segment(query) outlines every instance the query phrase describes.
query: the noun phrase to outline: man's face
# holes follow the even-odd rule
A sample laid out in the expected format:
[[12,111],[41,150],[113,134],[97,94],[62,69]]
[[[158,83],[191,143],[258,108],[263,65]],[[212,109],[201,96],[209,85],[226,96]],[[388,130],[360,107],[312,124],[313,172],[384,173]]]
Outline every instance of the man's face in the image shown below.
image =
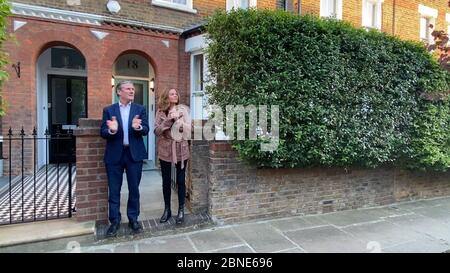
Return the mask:
[[129,102],[134,100],[135,89],[133,84],[129,83],[127,83],[122,85],[120,90],[118,91],[118,95],[121,101],[124,102]]

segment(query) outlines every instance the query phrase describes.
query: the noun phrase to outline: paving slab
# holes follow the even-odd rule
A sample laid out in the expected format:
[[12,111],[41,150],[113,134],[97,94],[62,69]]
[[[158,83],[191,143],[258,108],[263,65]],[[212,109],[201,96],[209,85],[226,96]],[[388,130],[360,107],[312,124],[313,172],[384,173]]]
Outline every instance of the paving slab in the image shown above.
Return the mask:
[[289,218],[277,220],[275,220],[268,222],[270,225],[279,230],[283,232],[288,231],[309,228],[322,225],[328,225],[328,223],[324,221],[317,217],[313,218],[314,217],[292,217],[294,218]]
[[195,253],[195,250],[190,242],[187,237],[183,236],[177,236],[179,237],[167,238],[156,238],[149,240],[141,241],[137,243],[138,247],[140,253]]
[[401,227],[386,221],[381,222],[373,223],[368,223],[355,226],[351,226],[341,229],[347,232],[361,240],[367,244],[373,242],[379,244],[381,248],[384,248],[402,243],[405,243],[410,241],[415,240],[423,236],[417,233],[406,228]]
[[299,248],[292,248],[294,249],[289,249],[277,252],[275,253],[305,253],[305,251]]
[[272,226],[266,223],[252,224],[242,225],[232,228],[239,236],[242,239],[247,243],[257,252],[261,252],[265,253],[279,251],[285,249],[297,247],[280,233],[275,230]]
[[450,224],[450,208],[448,208],[440,206],[436,206],[434,207],[430,207],[422,208],[415,210],[415,213],[432,218],[437,220],[442,221],[447,224]]
[[105,248],[97,248],[99,249],[94,249],[90,251],[86,251],[83,253],[112,253],[112,250]]
[[215,229],[201,232],[189,235],[188,236],[194,244],[195,247],[201,252],[206,252],[215,250],[222,249],[234,246],[241,245],[244,243],[234,232],[231,228],[223,228],[219,229]]
[[307,252],[334,253],[356,253],[367,252],[366,244],[355,238],[332,226],[322,226],[324,227],[319,227],[294,231],[290,231],[283,233]]
[[393,223],[399,226],[419,233],[437,240],[440,240],[445,242],[450,243],[450,226],[441,221],[431,218],[416,214],[411,215],[407,215],[395,217],[386,218],[386,221]]
[[446,197],[442,198],[438,198],[434,199],[422,200],[422,202],[428,206],[437,206],[450,207],[450,198]]
[[425,238],[420,239],[386,248],[382,249],[381,252],[390,253],[442,253],[450,249],[450,245],[442,243],[438,241]]
[[214,251],[211,252],[215,253],[254,253],[251,248],[250,248],[246,245],[241,245],[243,246],[238,246],[230,248]]
[[342,227],[357,224],[382,220],[381,216],[382,217],[386,217],[391,215],[395,215],[395,210],[391,209],[383,208],[377,208],[373,209],[363,209],[351,210],[333,213],[321,215],[319,218],[331,224]]
[[126,243],[124,244],[119,244],[114,247],[114,253],[137,253],[137,250],[134,243]]

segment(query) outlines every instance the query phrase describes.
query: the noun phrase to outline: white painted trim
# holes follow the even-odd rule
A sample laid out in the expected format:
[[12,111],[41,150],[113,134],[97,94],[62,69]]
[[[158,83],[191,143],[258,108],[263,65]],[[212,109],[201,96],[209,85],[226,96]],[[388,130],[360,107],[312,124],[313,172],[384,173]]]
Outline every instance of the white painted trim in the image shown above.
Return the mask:
[[101,25],[101,20],[103,22],[104,16],[65,10],[51,8],[25,4],[13,2],[11,10],[13,14],[44,18],[49,19],[71,22],[78,23],[94,25]]
[[202,35],[198,35],[187,39],[185,41],[185,52],[192,52],[205,49],[207,46],[206,36],[203,33]]
[[100,40],[104,39],[108,34],[109,36],[109,33],[101,31],[96,30],[92,30],[91,28],[90,32],[99,40]]
[[[87,70],[80,71],[76,70],[51,68],[51,60],[50,47],[40,55],[36,63],[36,108],[37,114],[36,112],[37,121],[36,119],[38,137],[45,137],[44,133],[46,128],[48,128],[48,75],[59,75],[74,76],[87,77]],[[38,167],[45,166],[46,152],[45,141],[38,141]],[[47,149],[47,158],[49,158],[48,151]]]
[[13,23],[13,31],[15,32],[22,27],[28,23],[24,21],[14,20]]
[[428,17],[437,18],[438,16],[438,10],[425,6],[419,3],[418,10],[421,15],[421,16]]
[[162,7],[173,9],[190,13],[192,13],[196,14],[198,10],[194,9],[193,10],[192,0],[187,0],[186,5],[173,3],[160,0],[152,0],[151,3],[152,5]]
[[99,26],[105,21],[129,25],[140,26],[152,29],[181,33],[185,30],[179,28],[161,25],[153,24],[137,21],[125,19],[111,17],[93,14],[69,11],[67,10],[56,9],[32,5],[13,2],[12,5],[12,14],[18,15],[42,18],[77,23],[93,25]]
[[449,23],[450,23],[450,13],[446,13],[446,22]]

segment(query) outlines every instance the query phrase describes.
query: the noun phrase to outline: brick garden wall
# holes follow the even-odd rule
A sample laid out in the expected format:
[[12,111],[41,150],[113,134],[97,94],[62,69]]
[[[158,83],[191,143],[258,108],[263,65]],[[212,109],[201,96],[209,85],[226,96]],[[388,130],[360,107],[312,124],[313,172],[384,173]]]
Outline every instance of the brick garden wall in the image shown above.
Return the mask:
[[209,165],[209,143],[206,141],[191,141],[191,156],[190,160],[188,164],[188,171],[186,179],[187,186],[186,189],[189,202],[187,203],[192,212],[202,212],[208,210],[208,197],[209,187],[208,183]]
[[236,153],[228,143],[215,142],[210,144],[208,180],[209,184],[208,203],[209,214],[217,223],[230,223],[242,221],[299,214],[314,214],[391,204],[395,202],[401,201],[450,195],[450,174],[423,174],[384,168],[370,170],[366,169],[350,169],[346,170],[337,168],[289,169],[257,169],[239,161]]
[[78,128],[73,131],[76,137],[76,190],[75,194],[76,198],[76,209],[75,218],[79,221],[102,220],[108,219],[108,185],[106,172],[103,160],[106,143],[100,136],[100,130],[101,120],[91,119],[80,119]]
[[[215,222],[222,224],[300,214],[316,214],[367,207],[386,205],[394,202],[450,195],[450,173],[437,174],[427,173],[416,173],[389,168],[369,169],[356,168],[344,169],[335,168],[287,169],[258,169],[242,162],[238,159],[237,154],[227,142],[192,141],[187,181],[188,195],[187,206],[193,214],[207,211]],[[80,125],[74,132],[77,138],[76,211],[75,216],[78,221],[97,220],[107,220],[108,204],[107,178],[103,161],[105,142],[99,135],[100,120],[92,119],[80,119]]]

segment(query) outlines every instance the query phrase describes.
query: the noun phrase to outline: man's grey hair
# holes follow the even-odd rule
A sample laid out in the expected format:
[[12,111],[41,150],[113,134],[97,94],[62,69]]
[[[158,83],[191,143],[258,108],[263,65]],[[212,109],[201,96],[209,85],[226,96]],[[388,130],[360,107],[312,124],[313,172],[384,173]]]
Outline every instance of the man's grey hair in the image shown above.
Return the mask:
[[118,91],[121,90],[122,86],[126,84],[134,84],[134,83],[128,80],[122,80],[124,81],[119,81],[118,84],[117,84],[115,89],[116,95],[118,95]]

